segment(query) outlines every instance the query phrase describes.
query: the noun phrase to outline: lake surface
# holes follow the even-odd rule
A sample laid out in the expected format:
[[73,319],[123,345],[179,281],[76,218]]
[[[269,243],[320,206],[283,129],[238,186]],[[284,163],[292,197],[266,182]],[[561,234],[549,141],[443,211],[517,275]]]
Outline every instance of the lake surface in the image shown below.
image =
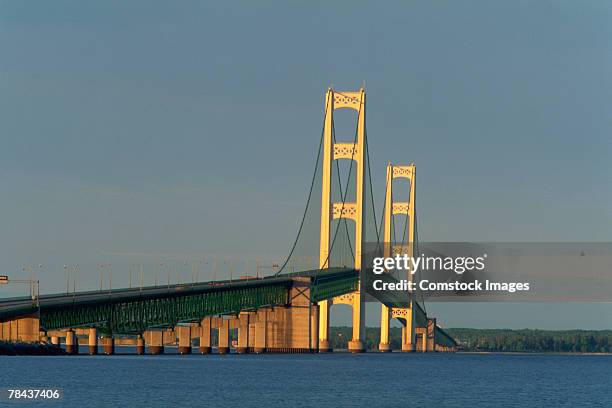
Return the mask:
[[368,353],[361,355],[338,353],[319,355],[202,355],[178,356],[168,349],[169,354],[158,356],[117,355],[111,356],[0,357],[0,388],[60,388],[64,394],[60,402],[0,402],[4,406],[29,406],[106,407],[115,406],[138,407],[166,406],[315,407],[433,407],[612,407],[612,356],[575,355],[441,354]]

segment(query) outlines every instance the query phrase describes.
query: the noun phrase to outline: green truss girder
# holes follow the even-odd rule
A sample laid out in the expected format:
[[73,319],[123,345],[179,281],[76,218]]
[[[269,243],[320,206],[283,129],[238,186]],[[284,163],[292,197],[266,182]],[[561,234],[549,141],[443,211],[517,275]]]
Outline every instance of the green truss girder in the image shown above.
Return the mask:
[[[53,330],[70,327],[97,327],[102,331],[116,333],[140,333],[150,328],[175,326],[178,322],[197,321],[206,316],[226,314],[235,314],[245,310],[253,310],[261,307],[283,305],[288,303],[289,290],[292,284],[290,280],[286,279],[252,287],[225,287],[204,293],[177,295],[173,293],[156,297],[139,298],[120,301],[98,301],[87,304],[80,303],[64,304],[60,307],[41,309],[41,327],[47,330]],[[335,272],[325,275],[320,279],[314,275],[310,280],[311,302],[317,302],[357,290],[359,285],[358,275],[349,273],[344,275]]]
[[359,280],[357,276],[350,276],[350,277],[317,282],[311,286],[311,302],[317,302],[328,299],[348,293],[353,292],[359,289]]
[[238,313],[243,310],[255,309],[260,307],[286,304],[288,299],[288,288],[286,284],[278,284],[254,287],[226,289],[204,293],[118,302],[114,303],[98,303],[86,305],[73,305],[41,312],[41,326],[48,330],[52,330],[69,327],[90,326],[96,326],[113,333],[139,333],[149,328],[155,327],[174,326],[179,322],[196,321],[206,316]]

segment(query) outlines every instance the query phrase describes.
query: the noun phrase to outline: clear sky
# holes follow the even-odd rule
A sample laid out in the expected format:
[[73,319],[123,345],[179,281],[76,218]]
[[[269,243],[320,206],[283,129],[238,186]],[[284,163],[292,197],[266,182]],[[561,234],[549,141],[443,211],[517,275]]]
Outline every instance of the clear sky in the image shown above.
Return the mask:
[[[385,163],[415,161],[419,170],[419,237],[425,241],[610,241],[612,233],[612,74],[612,3],[605,1],[402,1],[379,4],[360,2],[275,2],[131,1],[0,1],[0,270],[15,276],[26,265],[43,265],[39,273],[43,292],[65,289],[64,264],[79,264],[78,288],[99,287],[98,263],[113,263],[116,286],[128,284],[126,265],[206,257],[280,257],[288,251],[302,213],[321,128],[323,93],[332,82],[337,89],[354,89],[366,81],[368,96],[368,132],[375,181],[384,186]],[[532,315],[488,312],[480,309],[440,311],[440,319],[452,326],[538,326]],[[610,307],[597,306],[594,320],[586,326],[612,326]],[[558,328],[567,323],[551,311],[539,321]],[[578,327],[582,311],[570,314]]]

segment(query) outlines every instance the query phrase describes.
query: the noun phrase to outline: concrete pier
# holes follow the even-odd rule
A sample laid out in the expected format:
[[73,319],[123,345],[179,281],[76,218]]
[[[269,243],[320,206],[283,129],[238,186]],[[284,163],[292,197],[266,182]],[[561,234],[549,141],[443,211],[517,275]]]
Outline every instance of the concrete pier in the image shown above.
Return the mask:
[[113,355],[115,352],[115,340],[112,336],[112,335],[107,336],[109,337],[104,337],[100,340],[103,346],[103,350],[105,355]]
[[378,348],[380,352],[391,352],[391,349],[389,341],[389,325],[391,317],[390,309],[385,305],[381,303],[381,321],[380,325],[381,329],[380,334],[380,342]]
[[415,351],[420,352],[426,352],[426,345],[427,347],[426,340],[426,329],[424,328],[419,327],[415,328]]
[[89,355],[94,355],[98,354],[98,336],[97,329],[95,328],[89,328],[88,333],[88,351]]
[[144,355],[145,353],[145,343],[144,339],[142,335],[138,335],[136,349],[137,355]]
[[256,315],[255,327],[254,344],[254,352],[260,354],[266,352],[267,340],[268,313],[268,309],[259,309]]
[[401,351],[404,352],[411,352],[415,351],[414,344],[414,337],[411,328],[408,326],[403,326],[401,330],[402,332],[402,344]]
[[77,339],[73,330],[71,329],[70,329],[66,331],[65,338],[65,345],[67,354],[78,354],[78,344]]
[[355,292],[351,295],[353,296],[352,309],[353,313],[352,326],[353,336],[351,341],[349,341],[348,346],[349,351],[353,353],[364,353],[366,350],[363,340],[365,337],[365,306],[363,298],[359,292]]
[[318,305],[314,304],[316,305],[311,305],[310,314],[310,335],[309,333],[310,341],[310,349],[313,351],[318,351],[319,343],[319,319],[320,313]]
[[[313,330],[313,326],[320,326],[317,318],[313,318],[313,310],[317,311],[316,307],[313,308],[310,302],[310,295],[309,282],[300,278],[296,278],[294,285],[291,289],[289,298],[291,299],[290,305],[268,309],[266,318],[267,320],[266,346],[265,348],[266,352],[280,353],[309,353],[317,350],[314,346],[317,342],[318,335],[317,330]],[[256,348],[261,349],[261,344],[256,340]]]
[[236,350],[236,352],[240,354],[244,354],[249,352],[249,331],[250,313],[240,313],[238,320],[238,344]]
[[158,330],[151,330],[146,332],[145,333],[145,340],[148,345],[149,351],[150,354],[155,355],[164,354],[163,336],[163,332]]
[[36,317],[23,317],[12,320],[0,322],[0,340],[9,341],[32,342],[38,342],[40,339],[40,332],[39,319]]
[[202,354],[209,354],[211,351],[211,340],[212,318],[210,317],[206,317],[200,322],[199,353]]
[[435,352],[436,338],[435,334],[436,332],[436,318],[430,318],[427,320],[427,324],[426,337],[427,337],[426,344],[426,350],[429,352]]
[[391,349],[390,343],[379,343],[379,351],[382,352],[389,352],[393,351]]
[[165,345],[177,345],[177,335],[174,329],[173,328],[169,328],[163,331],[162,332],[162,344]]
[[221,319],[218,329],[218,354],[225,354],[229,353],[230,349],[230,336],[229,338],[230,320],[228,319]]
[[187,355],[192,353],[191,340],[191,326],[184,325],[186,326],[179,326],[175,328],[178,334],[178,353],[182,355]]
[[248,348],[249,352],[255,352],[255,333],[256,327],[257,313],[253,312],[250,317],[249,321],[248,330]]
[[330,309],[330,305],[331,301],[325,300],[318,303],[319,313],[319,341],[318,352],[322,353],[331,352],[333,351],[330,345],[329,338],[329,327]]

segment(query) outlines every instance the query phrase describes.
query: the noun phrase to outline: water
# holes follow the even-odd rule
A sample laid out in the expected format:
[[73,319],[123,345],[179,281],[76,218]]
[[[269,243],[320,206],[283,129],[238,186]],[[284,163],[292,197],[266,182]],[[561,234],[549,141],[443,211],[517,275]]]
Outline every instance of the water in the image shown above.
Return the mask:
[[[54,387],[63,389],[63,400],[54,406],[78,407],[229,406],[252,407],[404,407],[408,406],[423,407],[612,407],[612,356],[562,355],[507,355],[370,353],[361,355],[334,353],[323,355],[201,355],[183,356],[169,354],[160,356],[115,355],[109,356],[0,357],[0,388]],[[9,406],[42,406],[51,404],[42,402],[35,403],[7,404]]]

